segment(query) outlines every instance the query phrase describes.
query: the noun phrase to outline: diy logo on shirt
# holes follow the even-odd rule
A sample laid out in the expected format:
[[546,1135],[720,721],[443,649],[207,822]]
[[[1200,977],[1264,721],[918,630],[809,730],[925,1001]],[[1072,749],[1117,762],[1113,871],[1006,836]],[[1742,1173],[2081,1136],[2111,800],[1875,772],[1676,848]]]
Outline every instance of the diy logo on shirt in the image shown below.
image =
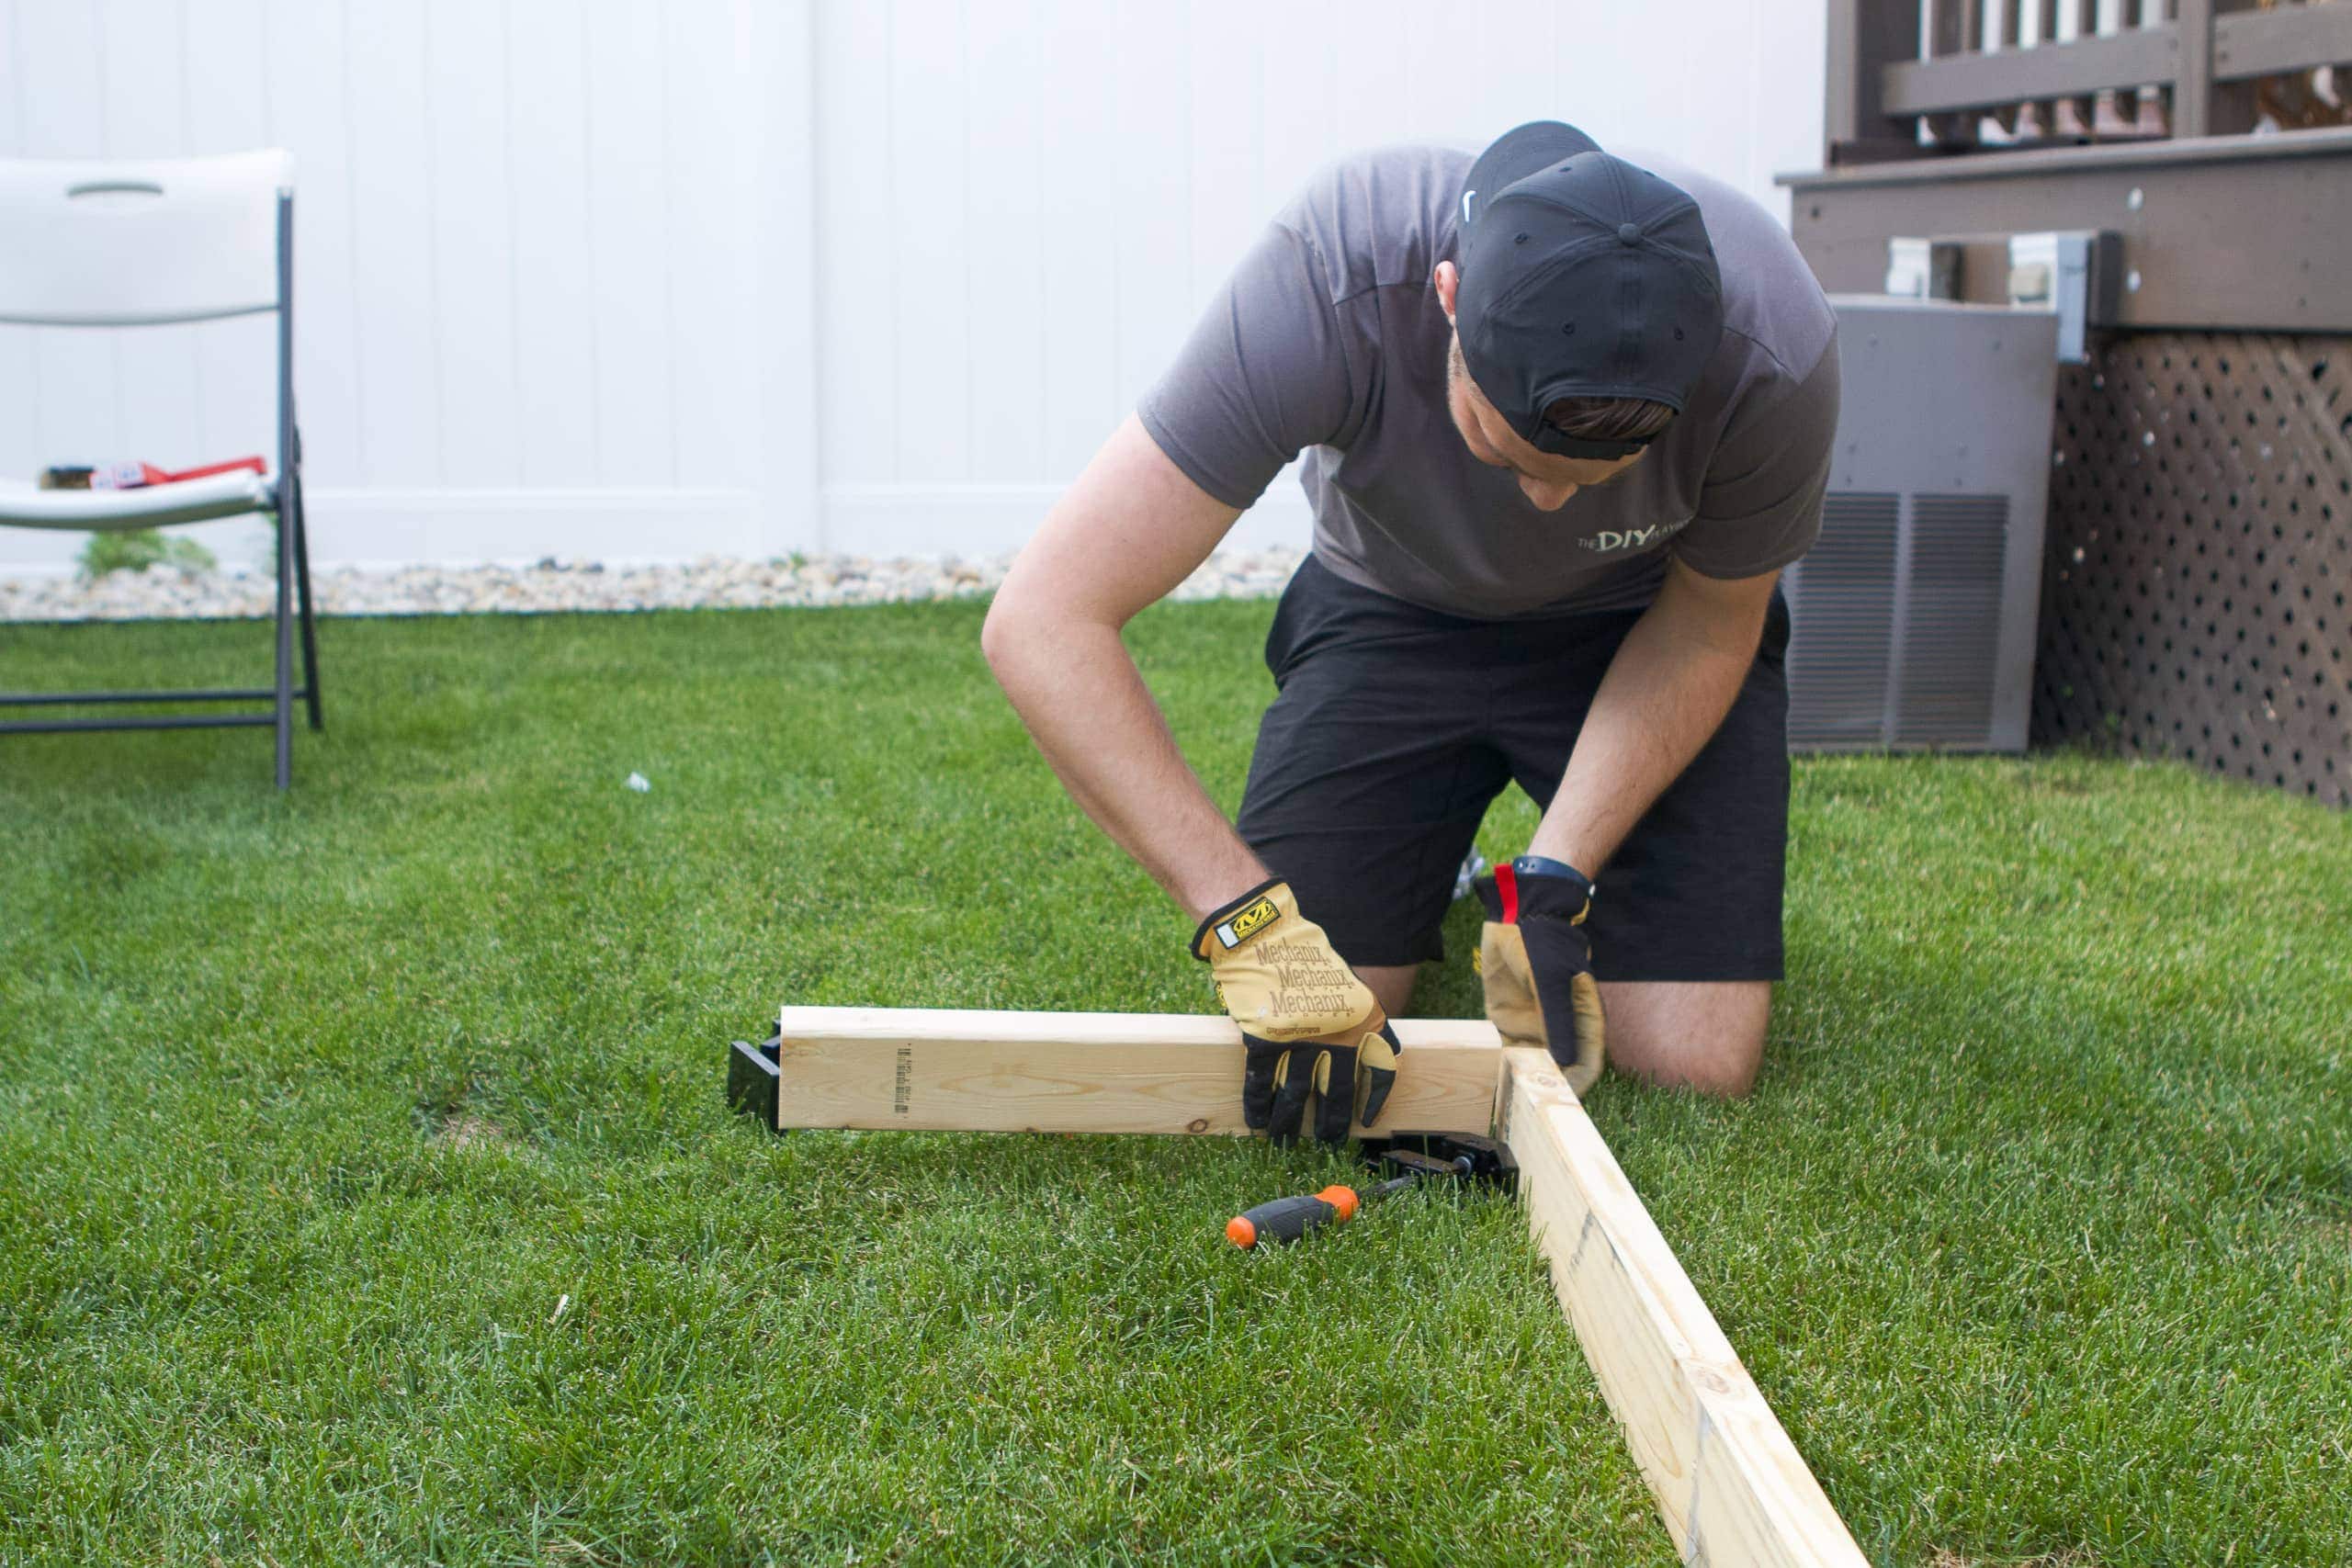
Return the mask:
[[1637,529],[1606,530],[1578,541],[1581,547],[1600,553],[1643,550],[1659,543],[1681,530],[1690,520],[1686,518]]

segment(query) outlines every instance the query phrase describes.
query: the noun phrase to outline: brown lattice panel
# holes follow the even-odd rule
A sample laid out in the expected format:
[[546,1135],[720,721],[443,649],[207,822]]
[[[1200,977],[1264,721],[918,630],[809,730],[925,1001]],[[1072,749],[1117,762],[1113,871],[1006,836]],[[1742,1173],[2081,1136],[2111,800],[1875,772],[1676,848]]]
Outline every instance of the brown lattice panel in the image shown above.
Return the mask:
[[2337,805],[2352,804],[2352,337],[2154,333],[2112,339],[2089,365],[2061,369],[2032,727],[2037,744],[2094,739],[2139,754],[2169,756]]

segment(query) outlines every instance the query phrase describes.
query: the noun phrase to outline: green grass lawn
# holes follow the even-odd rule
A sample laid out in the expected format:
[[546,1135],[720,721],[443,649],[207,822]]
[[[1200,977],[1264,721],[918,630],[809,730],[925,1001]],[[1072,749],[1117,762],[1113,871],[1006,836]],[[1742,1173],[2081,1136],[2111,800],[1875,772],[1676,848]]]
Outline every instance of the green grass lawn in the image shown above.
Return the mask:
[[[0,1562],[1669,1562],[1672,1554],[1507,1200],[1415,1193],[1311,1246],[1245,1258],[1219,1238],[1237,1207],[1340,1173],[1334,1156],[1215,1141],[767,1134],[723,1110],[724,1048],[783,1001],[1209,1011],[1184,921],[1069,806],[986,676],[971,606],[332,624],[322,628],[331,730],[299,744],[294,794],[270,792],[266,733],[6,739],[0,754]],[[1894,1563],[2322,1562],[2352,1560],[2352,818],[2174,769],[2068,758],[1813,761],[1798,771],[1787,984],[1758,1094],[1735,1106],[1606,1083],[1594,1116],[1865,1551]],[[1257,657],[1267,604],[1158,609],[1131,639],[1212,790],[1233,802],[1269,683]],[[261,626],[0,627],[0,686],[243,679],[262,666]],[[1420,1011],[1476,1013],[1473,911],[1460,906]],[[1489,855],[1517,848],[1532,815],[1514,795],[1487,825]]]

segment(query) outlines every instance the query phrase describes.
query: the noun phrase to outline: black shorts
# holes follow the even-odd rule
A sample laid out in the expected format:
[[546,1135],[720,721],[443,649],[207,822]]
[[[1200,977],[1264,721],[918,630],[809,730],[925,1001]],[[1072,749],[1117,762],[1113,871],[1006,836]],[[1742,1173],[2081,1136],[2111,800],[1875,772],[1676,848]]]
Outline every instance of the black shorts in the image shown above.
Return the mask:
[[[1263,717],[1238,822],[1240,832],[1351,964],[1398,966],[1442,957],[1441,929],[1458,869],[1491,802],[1513,780],[1542,807],[1549,805],[1600,681],[1639,612],[1496,622],[1444,615],[1348,582],[1310,556],[1283,594],[1265,650],[1280,693]],[[1781,917],[1789,785],[1786,741],[1788,609],[1776,592],[1758,654],[1724,725],[1601,869],[1590,924],[1596,974],[1604,980],[1669,981],[1778,980],[1782,975]]]

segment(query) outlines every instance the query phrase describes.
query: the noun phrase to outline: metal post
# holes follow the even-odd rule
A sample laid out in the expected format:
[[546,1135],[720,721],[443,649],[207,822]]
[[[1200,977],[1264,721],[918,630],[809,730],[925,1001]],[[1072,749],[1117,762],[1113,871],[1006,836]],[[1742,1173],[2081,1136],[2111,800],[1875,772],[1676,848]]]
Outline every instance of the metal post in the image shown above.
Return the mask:
[[300,434],[298,423],[295,434],[297,465],[290,476],[291,513],[293,520],[303,691],[310,727],[314,730],[322,728],[322,698],[315,644],[314,618],[307,536],[307,514],[300,474]]
[[1897,155],[1917,152],[1916,121],[1890,122],[1883,109],[1882,73],[1890,62],[1917,60],[1920,51],[1920,19],[1917,6],[1885,5],[1879,0],[1829,0],[1826,85],[1826,163],[1833,165],[1877,153]]
[[2173,84],[2171,130],[2176,137],[2196,137],[2211,134],[2214,0],[2178,0],[2177,25],[2178,46],[2177,63]]
[[291,602],[295,569],[293,520],[288,516],[297,462],[291,400],[292,338],[290,299],[292,270],[292,193],[281,189],[277,204],[278,491],[276,512],[277,573],[276,603],[276,679],[275,682],[276,784],[280,792],[289,788],[292,715],[293,609]]
[[[2030,100],[2004,106],[1999,111],[2002,125],[2018,141],[2039,140],[2041,131],[2039,106]],[[2001,0],[1996,23],[1999,49],[2007,53],[2021,49],[2023,30],[2023,0]]]
[[2258,117],[2257,83],[2247,79],[2224,84],[2217,79],[2216,65],[2222,62],[2215,21],[2222,14],[2251,9],[2247,0],[2180,0],[2177,17],[2180,53],[2173,88],[2173,134],[2177,137],[2244,133],[2252,130]]
[[[1928,0],[1930,23],[1928,42],[1928,58],[1979,52],[1982,45],[1982,16],[1979,0]],[[1963,109],[1928,117],[1929,130],[1939,146],[1949,148],[1974,142],[1976,114]]]
[[[2050,134],[2053,139],[2073,140],[2087,138],[2089,124],[2088,103],[2078,97],[2054,99],[2050,106]],[[2060,43],[2061,0],[2040,0],[2039,39],[2042,47]],[[2096,0],[2064,0],[2075,18],[2075,38],[2087,36],[2091,30],[2086,19]]]

